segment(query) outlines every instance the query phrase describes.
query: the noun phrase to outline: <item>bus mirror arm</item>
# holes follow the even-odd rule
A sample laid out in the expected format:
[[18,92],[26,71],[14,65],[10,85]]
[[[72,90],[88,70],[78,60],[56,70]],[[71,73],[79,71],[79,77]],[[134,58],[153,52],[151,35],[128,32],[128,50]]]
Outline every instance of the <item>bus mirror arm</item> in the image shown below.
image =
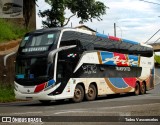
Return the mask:
[[61,51],[73,48],[74,48],[78,45],[71,45],[69,46],[64,46],[56,49],[52,51],[48,54],[48,63],[53,63],[53,58],[55,54]]
[[4,56],[4,65],[6,68],[7,64],[7,59],[11,56],[17,53],[15,52],[11,52],[13,53],[10,53]]

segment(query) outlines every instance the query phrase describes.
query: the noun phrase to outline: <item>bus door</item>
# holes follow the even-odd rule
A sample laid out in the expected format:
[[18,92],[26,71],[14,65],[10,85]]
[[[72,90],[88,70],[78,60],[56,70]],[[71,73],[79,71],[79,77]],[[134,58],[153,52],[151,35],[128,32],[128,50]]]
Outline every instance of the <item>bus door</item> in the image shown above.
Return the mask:
[[79,60],[80,54],[82,52],[78,51],[81,49],[78,48],[79,46],[76,41],[72,40],[73,41],[61,41],[60,47],[73,45],[77,45],[77,47],[71,49],[65,50],[63,50],[58,53],[57,68],[56,81],[59,83],[61,83],[61,89],[64,89],[66,86],[70,78],[73,78],[73,73],[76,66]]

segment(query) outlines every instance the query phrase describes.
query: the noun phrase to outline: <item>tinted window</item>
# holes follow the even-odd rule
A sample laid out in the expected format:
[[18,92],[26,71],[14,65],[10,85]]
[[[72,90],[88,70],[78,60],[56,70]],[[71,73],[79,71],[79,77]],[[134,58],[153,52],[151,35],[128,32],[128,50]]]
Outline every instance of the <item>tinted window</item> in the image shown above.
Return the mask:
[[84,50],[100,50],[105,51],[116,52],[126,54],[138,55],[142,56],[151,57],[153,54],[153,49],[148,47],[142,46],[139,44],[133,44],[121,41],[117,41],[111,40],[108,38],[102,38],[98,36],[92,35],[87,34],[73,31],[65,31],[62,37],[62,41],[78,40],[80,41],[82,46]]
[[23,39],[20,45],[20,47],[31,47],[44,46],[48,46],[52,44],[54,44],[55,41],[57,36],[57,33],[35,33],[37,34],[26,35]]

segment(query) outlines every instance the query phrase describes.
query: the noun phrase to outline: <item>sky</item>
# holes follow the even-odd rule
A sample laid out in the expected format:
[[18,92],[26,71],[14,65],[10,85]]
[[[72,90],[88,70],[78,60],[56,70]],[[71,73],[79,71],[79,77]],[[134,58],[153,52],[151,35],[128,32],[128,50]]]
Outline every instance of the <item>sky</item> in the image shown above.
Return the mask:
[[[117,37],[144,43],[156,32],[160,29],[160,0],[144,0],[147,1],[157,3],[159,4],[155,4],[149,3],[139,0],[97,0],[103,2],[109,9],[106,10],[106,14],[101,17],[103,20],[98,22],[95,18],[92,22],[89,22],[83,24],[95,30],[100,33],[104,33],[104,34],[113,36],[114,34],[114,23],[116,23]],[[45,0],[38,0],[38,7],[36,8],[37,14],[39,10],[43,10],[48,9],[51,7],[43,1]],[[77,17],[73,17],[67,27],[70,27],[72,21],[72,26],[75,27],[81,25],[79,24],[79,20]],[[42,18],[38,17],[38,15],[36,16],[37,22],[37,29],[41,29],[42,27]],[[160,39],[160,32],[159,32],[148,42],[155,42],[159,37]],[[72,14],[67,10],[65,16],[68,17]]]

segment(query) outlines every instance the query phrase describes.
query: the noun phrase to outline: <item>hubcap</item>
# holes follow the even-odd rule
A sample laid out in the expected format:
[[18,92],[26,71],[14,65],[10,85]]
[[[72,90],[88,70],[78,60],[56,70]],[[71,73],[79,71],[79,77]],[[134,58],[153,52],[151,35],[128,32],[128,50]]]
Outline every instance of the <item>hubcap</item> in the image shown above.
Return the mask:
[[89,88],[88,92],[88,96],[92,97],[94,94],[94,90],[91,88]]
[[81,91],[79,89],[75,89],[75,96],[76,98],[80,98],[81,96]]

